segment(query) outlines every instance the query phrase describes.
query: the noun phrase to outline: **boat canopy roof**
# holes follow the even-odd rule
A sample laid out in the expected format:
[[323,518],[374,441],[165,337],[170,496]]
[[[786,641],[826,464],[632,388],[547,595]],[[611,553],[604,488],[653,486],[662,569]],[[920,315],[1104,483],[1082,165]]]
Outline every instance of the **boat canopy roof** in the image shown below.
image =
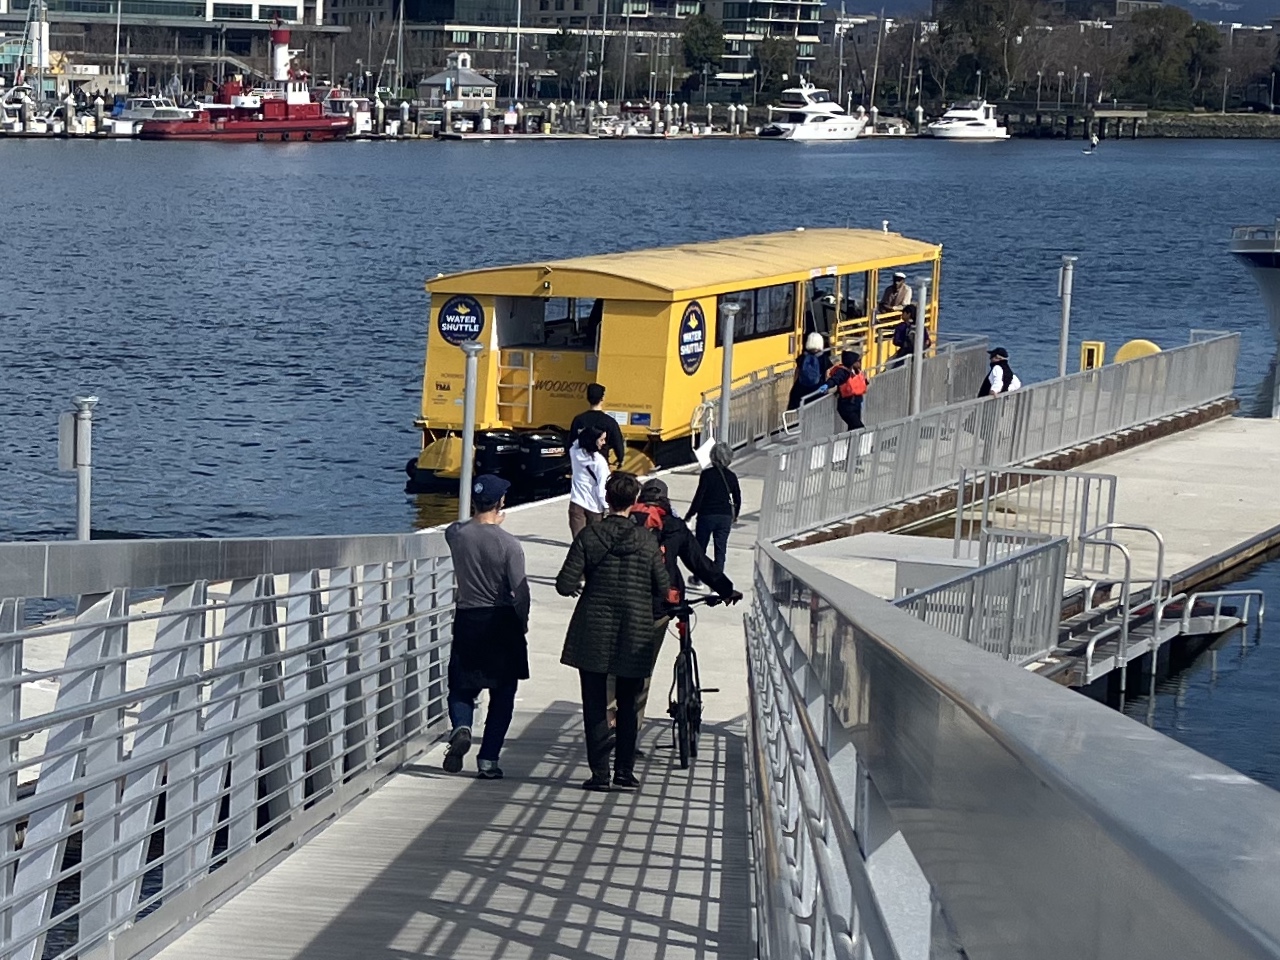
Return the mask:
[[933,261],[940,257],[941,246],[879,230],[836,228],[805,229],[668,247],[476,270],[439,276],[426,282],[429,293],[533,297],[583,297],[671,302],[733,291],[806,280],[823,275],[839,275]]

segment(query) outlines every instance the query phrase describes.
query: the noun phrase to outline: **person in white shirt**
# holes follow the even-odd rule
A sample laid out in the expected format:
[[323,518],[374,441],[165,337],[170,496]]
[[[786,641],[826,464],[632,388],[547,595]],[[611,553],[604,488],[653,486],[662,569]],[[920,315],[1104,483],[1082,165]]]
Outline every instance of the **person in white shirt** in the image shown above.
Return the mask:
[[990,370],[987,376],[983,381],[977,397],[1003,394],[1019,389],[1022,385],[1020,380],[1012,370],[1008,361],[1008,351],[1002,347],[997,347],[989,352]]
[[571,537],[575,538],[588,525],[600,521],[607,509],[605,487],[610,475],[608,463],[602,451],[607,443],[607,434],[593,426],[586,426],[579,433],[576,442],[570,447],[570,462],[572,474],[569,510],[569,522]]

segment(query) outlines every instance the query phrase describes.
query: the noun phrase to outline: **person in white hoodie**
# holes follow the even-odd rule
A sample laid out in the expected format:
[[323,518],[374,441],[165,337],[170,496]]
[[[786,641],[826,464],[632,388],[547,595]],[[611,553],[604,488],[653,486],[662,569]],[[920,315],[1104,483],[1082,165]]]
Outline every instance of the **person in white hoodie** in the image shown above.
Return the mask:
[[610,475],[608,463],[602,451],[607,441],[607,434],[593,426],[586,426],[579,432],[576,442],[570,447],[570,460],[572,475],[569,508],[569,525],[572,539],[588,525],[600,521],[607,509],[605,487]]

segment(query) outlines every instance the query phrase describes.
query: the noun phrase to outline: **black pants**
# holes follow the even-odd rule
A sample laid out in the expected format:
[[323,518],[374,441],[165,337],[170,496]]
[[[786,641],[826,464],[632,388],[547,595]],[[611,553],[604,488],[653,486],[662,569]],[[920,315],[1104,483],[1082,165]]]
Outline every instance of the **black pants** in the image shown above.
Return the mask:
[[843,399],[837,400],[837,412],[849,430],[863,429],[864,425],[861,417],[862,411],[862,402],[860,397],[855,400],[847,400]]
[[[589,766],[596,777],[607,777],[609,773],[609,742],[607,674],[579,670],[585,732]],[[615,686],[617,704],[614,770],[616,775],[627,775],[633,772],[637,732],[637,702],[644,685],[644,678],[615,677]]]
[[695,537],[701,548],[710,555],[708,544],[714,544],[714,565],[717,571],[723,573],[727,556],[727,545],[734,518],[728,514],[711,514],[699,513],[696,518],[696,528]]

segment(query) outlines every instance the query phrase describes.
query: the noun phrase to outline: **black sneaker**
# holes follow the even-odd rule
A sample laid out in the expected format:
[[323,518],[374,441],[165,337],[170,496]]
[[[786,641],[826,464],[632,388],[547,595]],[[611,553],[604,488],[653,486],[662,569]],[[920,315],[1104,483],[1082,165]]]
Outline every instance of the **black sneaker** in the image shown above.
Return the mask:
[[455,773],[461,772],[463,764],[463,758],[469,752],[472,741],[471,727],[461,726],[453,729],[448,742],[448,747],[443,762],[443,768],[446,772]]
[[612,784],[616,789],[629,791],[638,789],[641,785],[641,781],[631,773],[616,773],[613,778]]
[[612,789],[607,774],[603,775],[593,774],[591,778],[582,783],[582,789],[595,792],[608,792]]
[[503,778],[503,772],[496,761],[486,760],[478,760],[477,767],[478,767],[477,778],[484,780],[498,780]]

